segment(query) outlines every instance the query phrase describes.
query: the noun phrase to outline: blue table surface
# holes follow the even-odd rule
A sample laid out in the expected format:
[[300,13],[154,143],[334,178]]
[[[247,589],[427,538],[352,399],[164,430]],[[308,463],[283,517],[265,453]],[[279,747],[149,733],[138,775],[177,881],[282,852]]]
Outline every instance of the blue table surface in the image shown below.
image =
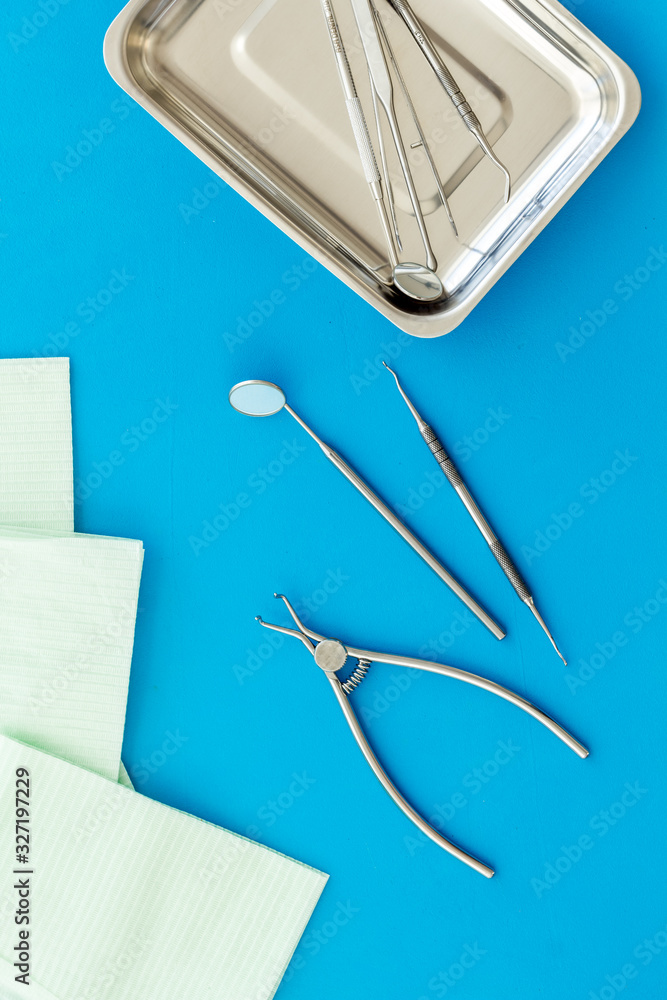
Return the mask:
[[[667,975],[665,737],[667,598],[664,305],[666,268],[663,3],[584,0],[576,14],[635,69],[645,102],[637,124],[457,332],[432,342],[406,338],[226,187],[160,125],[121,93],[103,67],[102,40],[119,0],[13,0],[0,11],[3,157],[0,209],[3,357],[68,355],[72,372],[77,530],[141,538],[146,550],[123,756],[140,792],[242,833],[330,873],[330,880],[279,992],[279,999],[358,997],[409,1000],[440,998],[664,998]],[[300,644],[262,632],[253,616],[287,624],[273,591],[290,594],[316,630],[376,649],[436,658],[490,677],[538,702],[592,748],[583,762],[526,715],[486,693],[434,676],[376,665],[354,698],[378,754],[419,810],[498,871],[489,882],[419,836],[370,775],[323,677]],[[354,464],[509,630],[505,642],[496,642],[346,483],[287,414],[256,422],[232,412],[226,393],[235,381],[255,377],[278,381],[297,410]],[[380,360],[393,357],[406,386],[440,432],[529,583],[571,663],[563,667],[528,611],[516,598],[450,487],[442,483]],[[70,155],[88,132],[88,155]]]

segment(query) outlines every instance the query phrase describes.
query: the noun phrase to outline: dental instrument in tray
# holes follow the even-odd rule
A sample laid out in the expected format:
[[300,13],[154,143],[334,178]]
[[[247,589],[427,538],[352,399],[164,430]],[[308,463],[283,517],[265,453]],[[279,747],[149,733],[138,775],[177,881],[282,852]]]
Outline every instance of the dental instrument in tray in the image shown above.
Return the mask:
[[[453,667],[418,659],[371,651],[346,645],[339,640],[322,636],[306,627],[300,620],[287,598],[279,594],[273,595],[283,600],[298,630],[267,623],[258,616],[256,620],[264,627],[297,638],[304,644],[326,676],[353,735],[366,760],[385,790],[405,815],[428,837],[439,846],[487,878],[493,877],[494,870],[445,838],[414,810],[391,780],[368,743],[348,696],[363,682],[373,662],[431,672],[476,686],[505,700],[526,712],[547,728],[583,760],[590,753],[584,746],[550,717],[521,696],[481,676]],[[342,673],[350,656],[358,662],[346,675]]]
[[[393,284],[411,298],[427,301],[439,298],[443,292],[443,287],[433,268],[432,253],[430,258],[431,266],[407,262],[399,262],[398,255],[402,247],[397,224],[382,135],[378,128],[378,134],[384,178],[384,189],[362,105],[358,97],[356,87],[335,15],[330,0],[321,0],[323,10],[344,94],[346,106],[365,176],[376,203],[387,245],[392,271]],[[374,108],[377,108],[376,95],[373,91]]]
[[338,453],[321,439],[288,404],[284,393],[276,384],[260,380],[251,380],[236,384],[229,392],[229,402],[236,411],[251,416],[271,416],[285,409],[317,444],[328,459],[427,564],[433,571],[489,630],[499,640],[504,638],[506,633],[407,527],[398,517],[357,474]]
[[509,201],[511,190],[511,177],[509,171],[494,152],[486,136],[479,120],[433,43],[406,0],[388,0],[393,9],[400,15],[407,27],[469,131],[475,138],[486,155],[505,175],[505,202]]
[[385,114],[396,150],[414,214],[426,255],[426,266],[434,272],[437,264],[430,240],[419,198],[414,181],[394,104],[394,90],[385,55],[377,30],[374,12],[370,0],[351,0],[352,6],[367,64],[371,86],[377,100]]
[[[436,273],[437,265],[395,107],[394,88],[389,68],[390,62],[420,141],[410,144],[411,148],[422,147],[435,182],[440,200],[448,216],[454,234],[458,239],[458,230],[427,139],[405,79],[374,0],[350,0],[368,70],[382,170],[381,177],[365,115],[357,91],[331,0],[321,0],[322,6],[340,77],[347,109],[365,176],[377,205],[389,253],[393,285],[416,300],[431,301],[441,297],[445,289]],[[409,5],[403,0],[388,0],[392,7],[400,16],[468,129],[486,154],[505,175],[505,201],[510,200],[511,178],[508,170],[495,154],[477,116]],[[386,117],[426,256],[426,264],[399,263],[398,256],[402,248],[379,111],[381,107]]]
[[465,506],[520,600],[527,605],[546,634],[556,652],[566,666],[566,662],[543,618],[537,609],[531,592],[521,575],[470,493],[459,472],[431,427],[422,418],[403,389],[396,373],[383,360],[383,364],[393,376],[399,391],[418,426],[421,436],[429,448],[439,466]]
[[377,9],[373,3],[373,10],[376,20],[377,28],[393,68],[419,137],[419,142],[410,145],[412,149],[421,146],[427,159],[442,205],[445,209],[454,234],[458,238],[458,230],[439,174],[427,139],[393,49],[381,18]]

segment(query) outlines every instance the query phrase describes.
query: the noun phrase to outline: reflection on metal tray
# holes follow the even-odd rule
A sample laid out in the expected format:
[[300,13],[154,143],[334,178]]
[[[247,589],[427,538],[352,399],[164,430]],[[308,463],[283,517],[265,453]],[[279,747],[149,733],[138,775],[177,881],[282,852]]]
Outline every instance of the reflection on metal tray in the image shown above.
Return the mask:
[[[436,4],[415,0],[414,8],[469,99],[497,153],[512,173],[513,195],[504,205],[502,178],[465,127],[387,0],[376,1],[422,121],[459,230],[458,241],[452,232],[422,151],[412,150],[412,161],[446,296],[429,305],[405,298],[386,284],[386,245],[350,128],[320,2],[299,0],[131,0],[109,29],[105,44],[106,63],[117,82],[200,158],[292,238],[400,328],[422,338],[442,335],[457,326],[587,177],[634,121],[640,108],[639,85],[630,69],[554,0],[441,0]],[[362,102],[367,109],[371,100],[361,44],[348,3],[339,0],[336,9]],[[404,259],[421,260],[423,252],[397,163],[389,163],[404,242]],[[414,124],[398,101],[401,128],[412,143]]]

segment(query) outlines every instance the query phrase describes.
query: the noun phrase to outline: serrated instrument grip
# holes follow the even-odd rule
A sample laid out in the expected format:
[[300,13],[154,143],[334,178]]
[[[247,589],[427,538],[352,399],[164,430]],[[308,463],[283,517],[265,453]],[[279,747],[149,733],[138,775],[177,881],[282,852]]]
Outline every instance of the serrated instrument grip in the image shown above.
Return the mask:
[[420,429],[422,436],[442,471],[461,499],[486,541],[494,556],[520,599],[525,602],[531,599],[531,593],[520,573],[473,498],[454,463],[448,455],[438,437],[429,425],[424,424]]
[[511,178],[508,170],[495,154],[479,120],[438,51],[433,44],[406,0],[389,0],[390,4],[403,20],[422,52],[443,88],[450,98],[455,108],[469,131],[476,139],[486,154],[505,175],[505,201],[509,200],[511,188]]
[[369,184],[377,184],[380,180],[380,174],[373,149],[367,124],[359,97],[346,99],[346,106],[366,179]]

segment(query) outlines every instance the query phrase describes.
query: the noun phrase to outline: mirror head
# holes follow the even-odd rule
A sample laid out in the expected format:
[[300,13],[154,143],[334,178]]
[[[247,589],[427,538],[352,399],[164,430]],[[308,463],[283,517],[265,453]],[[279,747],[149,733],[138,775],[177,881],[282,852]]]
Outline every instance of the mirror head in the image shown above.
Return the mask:
[[393,280],[396,287],[407,296],[416,300],[427,302],[438,300],[443,294],[444,289],[439,277],[428,266],[411,263],[399,263],[393,270]]
[[259,380],[249,380],[234,385],[229,393],[229,401],[232,407],[239,412],[247,415],[264,417],[278,413],[286,403],[286,398],[281,388],[270,382]]

